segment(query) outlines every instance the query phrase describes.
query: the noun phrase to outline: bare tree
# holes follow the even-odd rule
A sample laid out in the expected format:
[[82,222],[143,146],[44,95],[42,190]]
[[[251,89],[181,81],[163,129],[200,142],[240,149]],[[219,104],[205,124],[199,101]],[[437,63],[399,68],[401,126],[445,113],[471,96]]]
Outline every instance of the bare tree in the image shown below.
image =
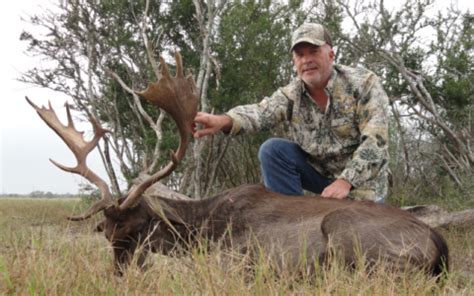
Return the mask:
[[[223,0],[216,1],[212,0],[203,1],[201,0],[193,0],[196,12],[195,16],[199,29],[202,45],[200,52],[200,60],[199,71],[196,82],[197,86],[200,90],[200,101],[201,111],[210,112],[208,97],[209,80],[213,70],[213,64],[217,73],[218,71],[218,63],[212,55],[212,39],[219,24],[219,15],[223,12],[227,1]],[[191,169],[191,175],[192,183],[188,184],[194,189],[193,195],[200,198],[204,193],[202,186],[202,179],[204,168],[203,150],[206,144],[205,140],[196,140],[193,149],[193,157],[194,165],[187,170]]]

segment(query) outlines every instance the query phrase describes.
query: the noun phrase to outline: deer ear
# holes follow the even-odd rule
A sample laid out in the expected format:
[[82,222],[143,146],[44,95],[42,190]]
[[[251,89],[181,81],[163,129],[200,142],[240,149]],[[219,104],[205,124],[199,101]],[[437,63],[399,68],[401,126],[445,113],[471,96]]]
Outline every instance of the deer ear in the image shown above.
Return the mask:
[[150,209],[162,219],[171,223],[176,224],[185,224],[184,220],[183,219],[173,207],[167,204],[166,199],[155,198],[151,198],[147,200],[150,207]]
[[185,224],[182,218],[177,214],[175,210],[171,209],[164,208],[163,211],[163,213],[166,218],[167,219],[174,224]]
[[103,232],[105,228],[106,219],[102,220],[104,221],[99,222],[96,226],[94,230],[96,232]]

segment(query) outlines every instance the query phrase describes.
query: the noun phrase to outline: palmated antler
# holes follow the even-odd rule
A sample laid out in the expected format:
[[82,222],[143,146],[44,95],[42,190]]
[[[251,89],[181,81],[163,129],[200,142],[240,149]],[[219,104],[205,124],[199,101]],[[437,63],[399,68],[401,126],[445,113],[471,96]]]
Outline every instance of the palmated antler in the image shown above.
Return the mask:
[[93,117],[89,118],[94,128],[94,138],[90,141],[85,141],[83,137],[83,132],[76,131],[71,115],[69,105],[65,103],[67,114],[68,122],[66,126],[61,123],[52,107],[49,101],[49,108],[39,107],[26,97],[26,99],[46,124],[57,133],[70,149],[76,157],[77,163],[76,167],[66,167],[50,159],[50,161],[62,170],[80,175],[98,187],[101,194],[101,200],[97,202],[88,210],[84,213],[78,216],[68,217],[68,219],[76,221],[87,219],[98,212],[111,206],[115,205],[107,183],[87,167],[86,160],[87,156],[97,145],[99,141],[108,130],[102,128],[97,120]]
[[[171,152],[171,161],[163,168],[134,187],[122,204],[118,207],[119,211],[136,204],[146,189],[161,179],[167,176],[173,171],[184,156],[192,130],[193,121],[197,112],[198,98],[197,89],[191,75],[184,77],[181,54],[176,53],[176,75],[171,77],[164,59],[160,57],[162,77],[155,83],[150,83],[145,91],[137,93],[158,107],[169,113],[176,123],[180,134],[180,143],[176,153]],[[66,103],[68,122],[67,126],[62,124],[49,103],[49,108],[39,107],[26,98],[30,105],[34,108],[45,123],[59,135],[71,150],[77,159],[77,165],[73,167],[67,167],[51,160],[56,166],[65,171],[81,175],[99,188],[102,197],[100,201],[96,202],[91,208],[81,215],[67,218],[75,221],[87,219],[98,212],[117,205],[112,198],[107,183],[88,168],[86,164],[86,157],[97,145],[99,141],[108,130],[103,129],[95,117],[89,117],[94,129],[94,138],[90,141],[84,141],[83,132],[76,131],[71,116],[69,107]]]
[[160,56],[161,72],[162,77],[155,83],[149,83],[148,87],[142,92],[137,92],[138,95],[142,96],[153,104],[169,113],[177,125],[180,135],[180,143],[176,153],[171,152],[171,161],[162,169],[149,177],[131,191],[124,202],[120,205],[120,209],[125,209],[137,203],[137,202],[146,189],[161,179],[167,176],[173,171],[184,156],[192,131],[193,122],[197,112],[198,100],[198,95],[196,86],[191,74],[185,77],[183,71],[182,58],[179,52],[175,53],[176,65],[176,73],[173,78],[170,74],[168,68],[163,58]]

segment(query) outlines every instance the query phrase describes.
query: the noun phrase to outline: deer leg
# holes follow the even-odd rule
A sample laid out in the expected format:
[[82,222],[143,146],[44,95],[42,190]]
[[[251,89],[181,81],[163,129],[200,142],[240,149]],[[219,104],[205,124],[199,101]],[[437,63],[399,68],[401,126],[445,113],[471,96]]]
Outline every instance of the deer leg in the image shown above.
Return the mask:
[[136,248],[136,243],[132,241],[128,240],[114,241],[112,245],[114,252],[114,267],[115,269],[114,274],[118,276],[122,276],[124,271],[130,263],[134,252]]
[[[411,254],[416,254],[417,248],[408,248],[409,256],[403,255],[403,235],[400,234],[400,229],[393,230],[390,223],[375,224],[366,218],[369,213],[349,208],[334,210],[323,219],[321,226],[323,233],[328,236],[330,254],[343,260],[346,265],[355,268],[362,262],[368,271],[379,264],[383,264],[395,270],[402,270],[407,263],[411,265]],[[406,243],[410,245],[408,237]]]
[[342,259],[344,263],[350,266],[354,266],[359,255],[364,255],[356,253],[361,250],[359,232],[351,227],[356,224],[354,213],[345,209],[338,209],[325,216],[321,224],[321,230],[326,241],[326,249],[320,256],[320,262],[324,262],[325,265],[334,259]]

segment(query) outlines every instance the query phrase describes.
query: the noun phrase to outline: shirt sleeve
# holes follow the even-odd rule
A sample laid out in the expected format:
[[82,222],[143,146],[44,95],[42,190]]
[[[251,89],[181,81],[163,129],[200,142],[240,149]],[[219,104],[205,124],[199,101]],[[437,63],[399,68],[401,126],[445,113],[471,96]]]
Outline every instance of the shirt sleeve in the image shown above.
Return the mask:
[[233,125],[229,135],[237,135],[244,132],[253,132],[261,130],[267,130],[273,127],[277,124],[285,120],[287,116],[287,111],[289,103],[289,100],[280,89],[273,93],[271,97],[266,97],[260,102],[256,104],[253,104],[238,106],[230,110],[226,114],[232,119]]
[[348,181],[356,188],[379,175],[379,172],[387,166],[389,157],[388,150],[388,98],[377,76],[372,72],[362,85],[360,91],[360,98],[357,107],[357,112],[358,126],[360,133],[360,144],[353,154],[351,159],[347,163],[339,177]]

